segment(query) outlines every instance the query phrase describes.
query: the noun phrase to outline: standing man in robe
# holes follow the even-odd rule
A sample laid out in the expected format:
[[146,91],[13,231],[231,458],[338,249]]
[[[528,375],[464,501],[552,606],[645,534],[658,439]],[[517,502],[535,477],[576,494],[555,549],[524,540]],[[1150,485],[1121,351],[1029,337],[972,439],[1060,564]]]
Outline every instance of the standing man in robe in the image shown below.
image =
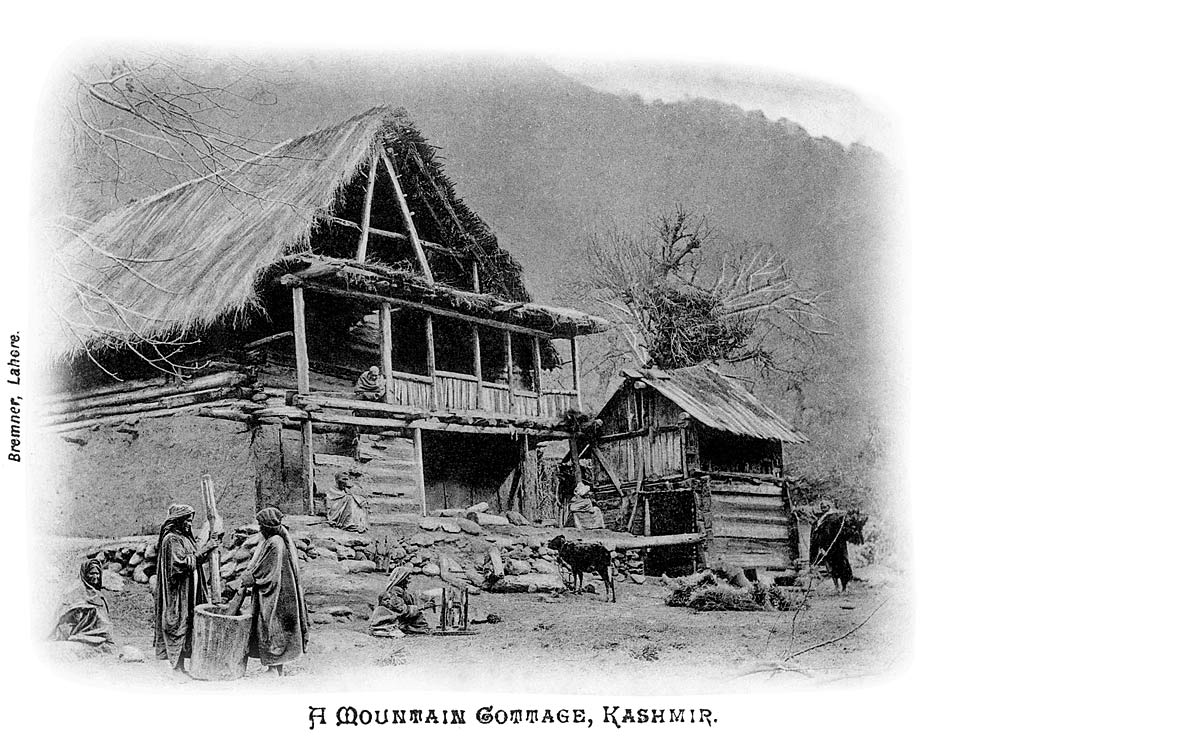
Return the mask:
[[195,606],[209,601],[201,565],[203,558],[219,544],[218,538],[212,538],[199,550],[192,531],[194,508],[185,504],[171,504],[167,518],[160,528],[157,552],[154,648],[157,658],[169,660],[174,670],[180,672],[184,671],[184,661],[191,656]]
[[277,508],[268,507],[256,514],[262,537],[241,580],[242,598],[249,597],[253,616],[249,655],[260,659],[261,663],[282,676],[283,664],[293,661],[306,652],[309,627],[309,620],[299,570],[297,553],[287,528],[282,524],[282,514]]
[[362,498],[349,492],[352,487],[349,473],[342,471],[335,474],[335,488],[326,491],[327,520],[332,526],[354,532],[363,533],[368,530],[368,503]]
[[112,622],[107,601],[102,592],[102,566],[100,560],[88,559],[81,565],[80,581],[64,594],[55,618],[55,625],[50,636],[52,640],[81,642],[103,650],[111,650],[114,646]]

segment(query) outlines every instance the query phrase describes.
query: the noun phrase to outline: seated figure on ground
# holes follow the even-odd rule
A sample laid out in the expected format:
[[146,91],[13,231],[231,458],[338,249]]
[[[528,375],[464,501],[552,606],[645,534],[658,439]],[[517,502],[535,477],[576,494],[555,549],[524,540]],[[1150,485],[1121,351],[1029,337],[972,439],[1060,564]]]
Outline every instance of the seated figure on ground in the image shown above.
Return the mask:
[[393,572],[387,586],[381,595],[369,621],[369,634],[375,637],[397,637],[402,634],[417,634],[428,633],[430,628],[422,612],[436,607],[430,600],[418,606],[418,599],[407,590],[408,582],[414,571],[408,567],[398,567]]
[[50,640],[71,641],[88,644],[103,650],[110,650],[114,647],[113,627],[108,604],[102,592],[102,581],[103,569],[99,560],[89,559],[84,562],[80,569],[79,582],[73,584],[63,596],[55,616],[55,623],[50,636]]

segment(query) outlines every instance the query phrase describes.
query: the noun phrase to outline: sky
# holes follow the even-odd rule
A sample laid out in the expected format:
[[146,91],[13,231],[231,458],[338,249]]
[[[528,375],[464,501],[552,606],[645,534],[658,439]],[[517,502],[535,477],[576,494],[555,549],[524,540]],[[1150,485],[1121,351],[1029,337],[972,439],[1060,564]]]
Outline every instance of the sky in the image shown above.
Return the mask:
[[551,58],[544,61],[562,73],[601,91],[619,94],[637,94],[648,100],[660,99],[669,102],[693,98],[706,98],[734,104],[748,111],[760,110],[770,119],[785,118],[801,126],[812,135],[829,137],[844,144],[862,143],[886,154],[895,154],[894,127],[878,106],[856,93],[824,82],[769,70],[726,65],[684,64],[652,61]]

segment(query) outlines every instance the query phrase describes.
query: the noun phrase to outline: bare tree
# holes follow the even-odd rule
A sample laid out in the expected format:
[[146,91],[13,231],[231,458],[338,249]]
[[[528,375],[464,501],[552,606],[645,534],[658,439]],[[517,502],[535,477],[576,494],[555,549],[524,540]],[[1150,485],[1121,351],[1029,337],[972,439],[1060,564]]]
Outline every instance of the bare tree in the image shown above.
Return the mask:
[[[160,51],[91,58],[71,67],[67,74],[60,115],[68,151],[61,213],[47,218],[49,283],[60,294],[73,299],[74,307],[87,321],[69,321],[57,308],[53,309],[67,332],[99,368],[116,377],[96,359],[83,332],[107,335],[156,369],[177,375],[185,368],[172,360],[189,341],[181,337],[145,337],[129,322],[145,318],[78,274],[79,269],[117,268],[157,288],[144,274],[146,265],[162,263],[165,259],[141,259],[99,246],[86,232],[97,217],[135,198],[190,180],[225,181],[222,172],[266,151],[271,144],[258,138],[258,127],[246,123],[247,110],[275,105],[274,85],[249,64],[236,59],[223,59],[219,65],[189,54]],[[83,252],[66,260],[59,250],[72,244]],[[116,328],[99,323],[116,321]]]
[[617,325],[622,346],[609,353],[610,360],[634,358],[639,364],[671,369],[707,362],[752,363],[765,371],[793,371],[785,365],[796,346],[830,333],[818,306],[821,296],[805,289],[782,258],[768,248],[743,241],[722,243],[705,218],[677,206],[673,212],[659,216],[647,233],[631,233],[615,228],[587,239],[587,268],[581,280],[593,299]]

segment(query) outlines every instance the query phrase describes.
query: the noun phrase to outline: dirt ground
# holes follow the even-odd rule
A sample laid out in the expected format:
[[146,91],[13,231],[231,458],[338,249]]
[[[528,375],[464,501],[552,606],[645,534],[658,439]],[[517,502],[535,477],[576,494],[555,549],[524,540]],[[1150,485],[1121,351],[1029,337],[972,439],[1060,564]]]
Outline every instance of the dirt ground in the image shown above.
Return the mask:
[[[124,591],[108,594],[120,646],[134,645],[148,660],[134,663],[64,643],[42,645],[52,664],[86,682],[132,684],[179,684],[344,690],[365,688],[449,690],[486,687],[511,692],[665,694],[737,692],[743,690],[780,690],[833,683],[868,682],[901,669],[908,659],[912,619],[910,591],[902,573],[876,565],[858,569],[861,578],[845,595],[836,593],[830,580],[818,581],[804,609],[787,612],[700,612],[664,604],[668,590],[660,578],[649,578],[645,584],[618,583],[618,604],[605,603],[600,595],[493,594],[485,592],[471,598],[471,617],[498,614],[500,623],[476,625],[474,635],[450,637],[418,636],[384,639],[368,636],[366,619],[388,576],[384,573],[347,574],[339,562],[310,562],[301,566],[314,623],[307,654],[277,679],[252,660],[246,678],[234,682],[204,683],[171,673],[165,662],[152,659],[152,595],[147,587],[126,580]],[[846,637],[807,652],[788,663],[788,671],[767,671],[795,652],[840,637],[865,620],[865,624]],[[440,581],[419,576],[411,584],[416,591],[441,585]],[[353,615],[338,622],[329,616],[331,607],[348,607]],[[38,607],[51,615],[52,598]],[[588,580],[604,592],[597,577]]]

